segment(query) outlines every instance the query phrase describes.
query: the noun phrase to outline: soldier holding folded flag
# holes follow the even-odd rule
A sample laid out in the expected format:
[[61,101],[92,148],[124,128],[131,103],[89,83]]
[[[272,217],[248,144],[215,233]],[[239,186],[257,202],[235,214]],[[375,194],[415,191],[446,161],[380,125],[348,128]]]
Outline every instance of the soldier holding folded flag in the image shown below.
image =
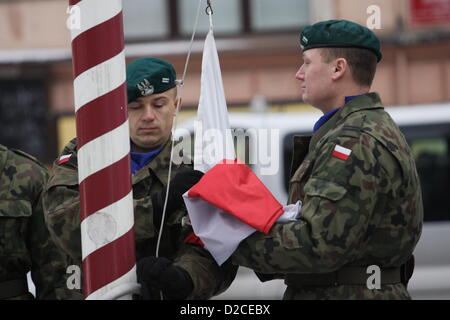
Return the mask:
[[[303,201],[300,220],[274,224],[268,234],[256,232],[241,242],[232,257],[234,263],[254,269],[262,279],[284,278],[287,285],[284,299],[411,299],[407,289],[407,283],[413,272],[413,251],[421,233],[423,213],[420,185],[412,153],[402,133],[383,107],[379,95],[370,90],[378,62],[382,59],[379,40],[371,30],[352,22],[343,20],[331,20],[317,23],[304,29],[300,37],[304,62],[296,74],[304,101],[321,110],[324,114],[315,125],[313,136],[295,136],[288,204]],[[374,283],[370,283],[371,267],[379,267],[380,277]]]
[[[207,299],[224,291],[234,279],[237,269],[230,261],[221,266],[217,264],[192,231],[192,227],[183,219],[186,215],[182,195],[201,178],[202,173],[193,170],[191,165],[184,164],[178,165],[172,164],[172,173],[165,219],[162,222],[162,214],[166,192],[170,159],[172,122],[180,103],[177,93],[175,69],[169,62],[156,58],[149,57],[136,60],[127,66],[127,76],[128,112],[130,132],[132,174],[137,270],[137,278],[142,286],[141,296],[146,299],[160,299],[160,289],[166,299]],[[76,139],[74,139],[64,149],[61,156],[55,163],[44,194],[44,204],[46,219],[50,230],[58,245],[73,259],[74,264],[81,265],[80,212]],[[164,224],[160,248],[160,257],[155,256],[158,237],[161,223]]]

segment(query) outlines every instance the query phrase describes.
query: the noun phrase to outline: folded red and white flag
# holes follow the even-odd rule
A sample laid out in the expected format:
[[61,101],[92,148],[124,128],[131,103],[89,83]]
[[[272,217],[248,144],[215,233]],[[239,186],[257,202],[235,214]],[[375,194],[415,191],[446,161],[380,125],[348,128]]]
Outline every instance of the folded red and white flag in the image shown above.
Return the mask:
[[[223,264],[233,253],[241,242],[257,230],[253,227],[244,223],[235,216],[205,201],[201,198],[191,198],[188,191],[183,195],[186,206],[190,215],[190,222],[194,230],[196,241],[184,241],[190,243],[199,244],[206,248],[211,254],[219,265]],[[279,216],[276,222],[287,222],[296,220],[300,217],[302,204],[300,200],[297,203],[288,205],[283,207],[283,214]],[[201,238],[200,242],[196,237]]]
[[223,263],[233,252],[241,241],[257,230],[267,234],[272,226],[284,212],[283,207],[247,165],[241,163],[237,160],[227,160],[218,164],[208,171],[197,184],[192,187],[184,196],[184,200],[187,207],[195,234],[200,238],[219,264]]
[[247,165],[238,162],[238,160],[229,160],[224,164],[219,163],[207,172],[198,183],[191,188],[188,192],[189,198],[200,198],[234,216],[243,222],[261,232],[267,234],[274,223],[283,212],[283,207]]

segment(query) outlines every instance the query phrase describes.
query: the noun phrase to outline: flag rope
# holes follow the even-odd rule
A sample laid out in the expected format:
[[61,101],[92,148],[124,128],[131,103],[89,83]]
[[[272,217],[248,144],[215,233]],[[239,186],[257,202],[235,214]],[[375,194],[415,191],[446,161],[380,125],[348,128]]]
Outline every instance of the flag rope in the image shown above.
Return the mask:
[[[171,150],[170,157],[168,175],[166,191],[160,228],[157,242],[155,256],[158,257],[163,230],[169,193],[170,187],[171,176],[173,156],[174,144],[175,140],[174,135],[177,125],[177,120],[179,112],[182,93],[183,88],[192,50],[192,47],[198,25],[199,16],[201,5],[202,0],[199,0],[198,3],[196,16],[192,34],[188,51],[183,72],[181,80],[177,81],[180,89],[178,95],[175,117],[172,126]],[[160,292],[161,300],[163,300],[162,292]]]
[[[168,181],[166,189],[166,194],[164,203],[160,229],[157,243],[155,256],[158,257],[159,255],[159,251],[165,216],[170,186],[172,163],[173,158],[174,140],[174,131],[176,130],[177,122],[180,106],[178,102],[177,104],[176,112],[172,126],[172,133],[171,150],[169,166],[168,175]],[[199,14],[202,0],[199,0],[198,5],[196,18],[188,52],[182,77],[182,79],[178,81],[180,88],[178,96],[178,101],[181,101],[182,91],[184,84],[186,74],[188,65],[189,64],[192,47],[198,23],[199,18]]]

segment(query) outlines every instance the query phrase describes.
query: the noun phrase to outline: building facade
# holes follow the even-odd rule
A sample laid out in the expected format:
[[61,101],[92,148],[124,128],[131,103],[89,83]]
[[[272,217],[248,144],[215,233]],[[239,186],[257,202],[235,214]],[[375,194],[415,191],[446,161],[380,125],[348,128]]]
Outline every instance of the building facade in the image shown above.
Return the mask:
[[[381,38],[384,57],[379,66],[372,90],[380,93],[386,106],[438,103],[450,101],[450,0],[212,0],[215,37],[219,53],[226,96],[230,109],[247,109],[255,95],[266,98],[270,111],[285,112],[303,107],[295,74],[302,62],[299,44],[299,31],[306,25],[325,19],[348,19],[372,28]],[[72,73],[70,35],[67,25],[72,13],[67,1],[55,0],[0,0],[0,101],[1,143],[19,147],[36,155],[45,162],[50,161],[74,133]],[[159,57],[173,62],[180,77],[183,71],[197,9],[198,0],[123,0],[127,60],[147,55]],[[205,13],[206,1],[202,1],[199,23],[182,94],[185,115],[194,113],[199,98],[201,59],[204,39],[209,23]],[[25,129],[17,130],[18,125]]]

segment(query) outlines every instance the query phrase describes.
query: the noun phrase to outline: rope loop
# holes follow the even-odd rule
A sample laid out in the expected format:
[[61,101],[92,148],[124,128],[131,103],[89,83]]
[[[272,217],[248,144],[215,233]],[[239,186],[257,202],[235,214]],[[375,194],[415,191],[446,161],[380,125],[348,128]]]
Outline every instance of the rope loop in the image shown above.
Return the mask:
[[205,10],[205,11],[207,15],[211,15],[213,14],[213,10],[211,4],[211,0],[207,0],[207,6]]

